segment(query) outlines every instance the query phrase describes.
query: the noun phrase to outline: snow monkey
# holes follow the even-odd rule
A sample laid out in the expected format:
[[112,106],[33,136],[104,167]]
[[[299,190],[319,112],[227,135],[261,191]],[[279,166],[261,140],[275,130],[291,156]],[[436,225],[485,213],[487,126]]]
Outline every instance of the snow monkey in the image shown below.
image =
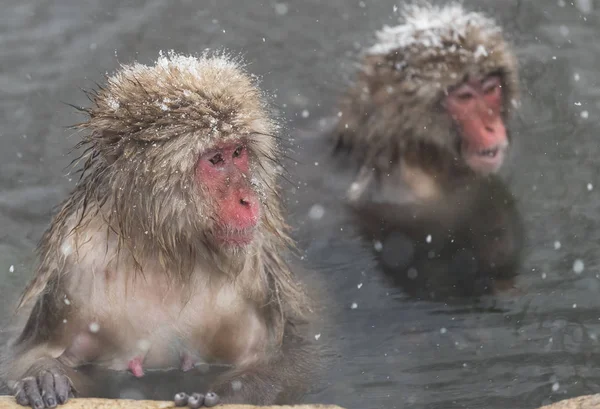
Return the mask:
[[344,153],[354,160],[358,174],[348,191],[349,200],[356,202],[362,199],[396,202],[408,195],[399,192],[399,186],[407,186],[412,199],[421,200],[443,197],[443,193],[466,178],[492,174],[498,171],[503,163],[511,140],[507,125],[510,112],[518,105],[518,78],[516,58],[504,38],[501,28],[491,19],[479,13],[465,11],[459,3],[439,7],[426,4],[405,6],[401,16],[402,24],[394,27],[385,27],[377,33],[378,42],[367,50],[354,83],[342,99],[334,134],[335,153]]
[[123,66],[100,87],[88,93],[93,106],[81,109],[87,119],[74,127],[82,131],[82,178],[53,219],[39,245],[39,263],[33,279],[24,290],[18,309],[25,315],[17,336],[8,346],[3,361],[3,374],[18,403],[38,409],[62,404],[72,396],[86,396],[79,367],[86,365],[128,372],[140,378],[146,369],[192,368],[199,364],[226,364],[232,367],[204,393],[175,395],[175,404],[196,407],[227,403],[272,404],[283,402],[312,377],[314,351],[299,329],[312,309],[308,297],[284,257],[292,243],[283,219],[278,186],[280,147],[277,122],[270,117],[265,96],[239,61],[224,54],[207,53],[197,58],[168,52],[150,66],[139,63]]

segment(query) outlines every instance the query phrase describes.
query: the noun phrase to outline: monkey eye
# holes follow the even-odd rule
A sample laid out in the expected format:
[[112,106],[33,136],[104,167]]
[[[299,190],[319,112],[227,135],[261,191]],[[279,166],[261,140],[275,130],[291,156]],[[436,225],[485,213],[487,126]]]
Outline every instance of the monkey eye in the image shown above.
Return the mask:
[[484,88],[484,93],[487,95],[494,93],[497,89],[501,88],[500,84],[492,83]]
[[473,98],[474,96],[474,94],[470,91],[464,91],[456,94],[456,96],[459,100],[466,101],[467,101]]
[[234,152],[233,151],[232,157],[235,158],[240,156],[244,150],[245,147],[242,145],[240,146],[238,146]]
[[499,78],[495,76],[493,76],[484,81],[482,85],[484,94],[488,95],[493,93],[503,87]]
[[208,160],[214,165],[216,165],[219,163],[224,162],[223,158],[221,153],[218,153]]

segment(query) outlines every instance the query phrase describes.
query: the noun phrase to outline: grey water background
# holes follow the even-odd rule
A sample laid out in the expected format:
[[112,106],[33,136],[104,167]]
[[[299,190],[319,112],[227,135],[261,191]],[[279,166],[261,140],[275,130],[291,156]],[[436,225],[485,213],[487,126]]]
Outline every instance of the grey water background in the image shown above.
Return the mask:
[[[369,252],[343,221],[343,212],[330,190],[336,187],[336,177],[318,143],[318,122],[336,113],[335,99],[351,76],[356,50],[371,43],[374,30],[395,22],[392,0],[341,1],[177,0],[4,0],[0,1],[0,269],[0,315],[4,324],[31,272],[34,246],[50,220],[51,212],[73,186],[75,178],[64,174],[72,157],[66,154],[78,137],[64,127],[83,119],[63,102],[86,105],[87,101],[80,88],[90,88],[121,62],[153,62],[161,49],[195,54],[206,48],[226,48],[244,54],[251,72],[261,77],[287,127],[298,164],[289,166],[291,183],[284,184],[290,221],[308,267],[313,267],[330,308],[316,341],[335,345],[338,357],[308,402],[334,403],[350,408],[531,408],[560,399],[600,391],[599,346],[600,320],[599,240],[600,232],[600,134],[600,1],[545,0],[465,0],[467,6],[496,16],[514,44],[521,64],[523,106],[513,122],[515,144],[502,176],[517,199],[528,237],[518,280],[520,293],[483,298],[479,303],[462,305],[414,300],[382,279]],[[577,274],[572,267],[583,262],[584,270]],[[313,219],[316,204],[323,218]]]

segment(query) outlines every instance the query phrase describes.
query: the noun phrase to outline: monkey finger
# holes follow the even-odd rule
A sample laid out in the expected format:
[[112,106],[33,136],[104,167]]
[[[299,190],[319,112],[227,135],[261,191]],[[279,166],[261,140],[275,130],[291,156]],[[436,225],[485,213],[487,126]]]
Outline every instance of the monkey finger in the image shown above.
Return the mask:
[[174,396],[174,400],[175,406],[180,407],[186,406],[188,403],[188,395],[184,392],[179,392],[181,393],[178,393]]
[[49,371],[44,371],[38,378],[39,387],[41,390],[41,395],[44,401],[46,408],[53,408],[57,406],[57,401],[55,391],[55,386],[53,373]]
[[22,382],[18,382],[14,389],[14,393],[16,402],[20,405],[23,406],[29,406],[29,401],[25,392],[24,387]]
[[34,409],[43,409],[45,406],[40,392],[38,386],[36,378],[32,377],[27,378],[23,379],[23,383],[24,391],[27,396],[30,406]]
[[189,397],[188,402],[188,407],[191,409],[197,409],[204,405],[205,401],[205,396],[202,394],[196,393],[194,393]]
[[64,404],[71,397],[73,397],[71,382],[67,376],[63,374],[54,374],[54,385],[56,397],[59,404]]
[[218,395],[213,392],[209,392],[205,395],[204,400],[204,406],[208,407],[212,407],[217,405],[219,403],[220,399]]

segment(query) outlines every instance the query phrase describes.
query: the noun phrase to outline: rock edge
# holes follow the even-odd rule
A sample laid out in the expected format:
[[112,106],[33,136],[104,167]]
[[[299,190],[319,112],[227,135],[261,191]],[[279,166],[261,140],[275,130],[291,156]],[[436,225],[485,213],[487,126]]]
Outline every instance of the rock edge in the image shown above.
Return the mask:
[[[166,409],[175,408],[173,402],[165,401],[140,400],[120,399],[77,398],[76,398],[69,400],[66,404],[59,407],[61,409],[162,409]],[[262,409],[287,409],[344,409],[334,405],[323,405],[317,404],[315,405],[277,406],[261,406]],[[17,404],[13,397],[3,395],[0,399],[0,409],[24,409],[24,407]],[[259,406],[247,405],[218,405],[217,409],[250,409],[259,408]]]

